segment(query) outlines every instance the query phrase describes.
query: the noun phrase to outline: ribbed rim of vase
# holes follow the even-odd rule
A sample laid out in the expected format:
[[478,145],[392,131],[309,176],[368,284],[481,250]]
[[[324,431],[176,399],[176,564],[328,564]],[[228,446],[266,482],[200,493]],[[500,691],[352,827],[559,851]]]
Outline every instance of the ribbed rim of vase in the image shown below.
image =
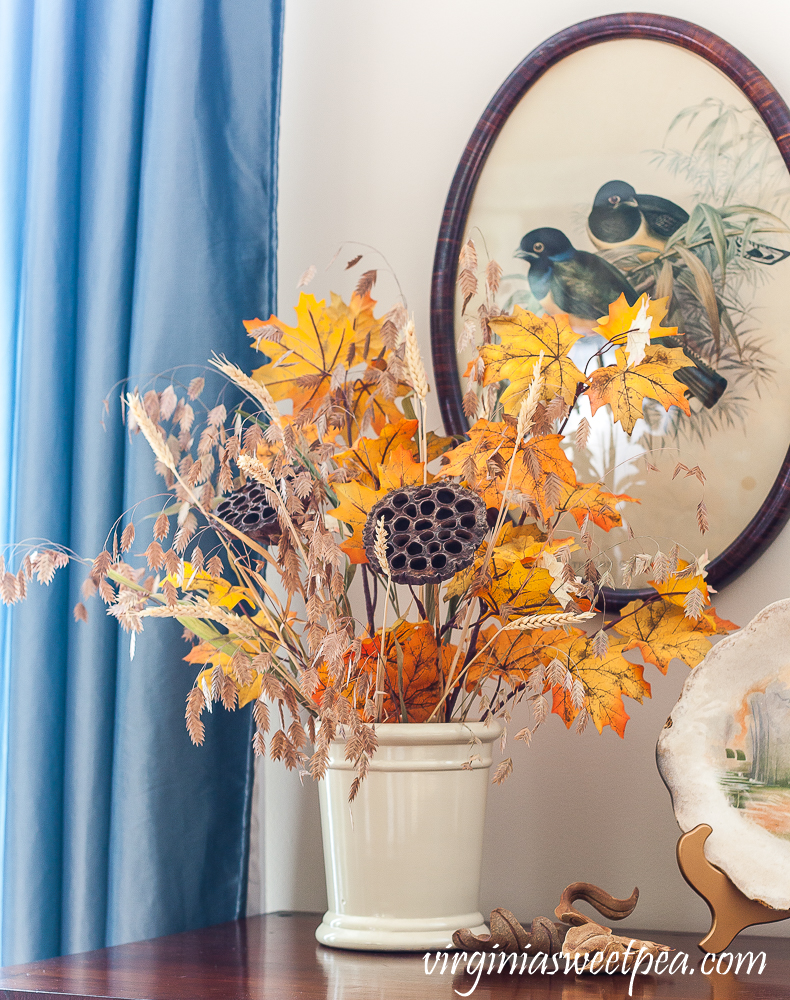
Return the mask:
[[[492,743],[500,737],[503,728],[500,722],[494,720],[490,723],[474,722],[427,723],[377,723],[375,728],[379,746],[394,746],[460,744],[467,743],[473,735],[484,743]],[[344,739],[337,737],[333,742],[344,743]]]

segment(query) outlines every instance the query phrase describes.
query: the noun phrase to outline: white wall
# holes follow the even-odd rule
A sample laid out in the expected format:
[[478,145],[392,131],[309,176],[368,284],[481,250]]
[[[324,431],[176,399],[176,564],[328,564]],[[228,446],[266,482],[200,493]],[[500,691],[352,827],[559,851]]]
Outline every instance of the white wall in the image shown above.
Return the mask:
[[[476,121],[500,83],[532,48],[560,29],[584,19],[633,7],[577,0],[287,0],[281,133],[279,226],[280,316],[287,317],[295,299],[297,278],[313,262],[320,271],[310,290],[323,295],[329,288],[323,269],[343,239],[374,245],[388,257],[415,313],[425,358],[430,358],[428,318],[432,261],[443,205],[455,167]],[[552,913],[562,887],[574,880],[591,881],[624,896],[638,883],[642,895],[633,926],[655,929],[706,929],[707,909],[679,877],[674,852],[678,833],[668,795],[654,766],[654,742],[681,689],[686,669],[676,664],[665,678],[651,669],[654,700],[634,706],[624,742],[608,731],[574,736],[554,716],[540,731],[531,749],[515,752],[516,772],[503,787],[490,790],[482,903],[484,910],[503,905],[523,918]],[[261,834],[254,845],[253,873],[262,874],[264,886],[251,885],[250,910],[322,909],[325,902],[316,791],[270,763],[259,768],[257,792]],[[790,4],[785,0],[672,0],[646,9],[691,20],[721,35],[752,59],[790,102]],[[744,625],[765,604],[789,595],[790,531],[786,530],[765,555],[717,598],[719,612]],[[383,278],[377,287],[382,303],[394,298],[393,285]],[[333,268],[337,291],[350,292],[350,280],[341,286]],[[790,933],[790,924],[774,925],[775,933]]]

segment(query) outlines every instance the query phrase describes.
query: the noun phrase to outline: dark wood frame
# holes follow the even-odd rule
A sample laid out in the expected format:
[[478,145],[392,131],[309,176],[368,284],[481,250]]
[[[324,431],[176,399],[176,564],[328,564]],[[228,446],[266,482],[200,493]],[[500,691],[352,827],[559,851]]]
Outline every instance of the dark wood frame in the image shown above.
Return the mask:
[[[529,54],[499,88],[477,124],[459,162],[444,209],[434,260],[431,301],[431,334],[434,375],[446,433],[461,434],[469,428],[461,406],[462,396],[455,343],[454,316],[457,263],[473,193],[489,154],[503,126],[521,98],[543,74],[562,59],[589,46],[607,41],[625,38],[653,39],[676,45],[702,57],[723,72],[747,97],[770,131],[790,172],[790,109],[753,62],[721,38],[696,25],[673,17],[644,13],[625,13],[598,17],[574,25],[552,36]],[[708,565],[708,579],[713,587],[722,587],[754,562],[776,537],[790,516],[790,448],[774,483],[757,514],[737,538]],[[607,608],[617,610],[630,600],[651,595],[651,590],[607,590]]]

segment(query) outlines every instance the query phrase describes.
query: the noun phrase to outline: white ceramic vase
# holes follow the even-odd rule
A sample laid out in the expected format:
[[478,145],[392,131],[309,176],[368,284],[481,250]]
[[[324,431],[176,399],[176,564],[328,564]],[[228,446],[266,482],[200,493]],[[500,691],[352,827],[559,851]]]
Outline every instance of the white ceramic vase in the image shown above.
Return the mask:
[[355,802],[349,807],[348,796],[354,772],[344,758],[344,741],[332,743],[328,771],[319,788],[328,906],[315,937],[324,945],[359,950],[422,951],[442,949],[451,944],[453,931],[466,926],[481,934],[487,932],[478,904],[485,810],[493,743],[501,734],[500,724],[442,723],[434,724],[378,724],[378,748]]

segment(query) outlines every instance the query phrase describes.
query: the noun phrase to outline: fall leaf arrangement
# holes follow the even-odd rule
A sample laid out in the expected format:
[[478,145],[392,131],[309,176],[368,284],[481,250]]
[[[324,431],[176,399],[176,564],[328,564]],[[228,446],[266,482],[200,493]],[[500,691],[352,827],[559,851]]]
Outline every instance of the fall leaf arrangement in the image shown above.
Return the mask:
[[[608,492],[604,484],[579,482],[563,446],[565,422],[579,397],[588,395],[593,412],[605,405],[630,434],[646,398],[689,412],[683,387],[673,373],[690,363],[681,350],[651,344],[651,338],[675,333],[660,325],[667,303],[643,296],[634,307],[616,301],[596,329],[616,351],[616,363],[583,373],[568,354],[577,338],[565,316],[539,317],[517,306],[505,315],[495,305],[502,269],[492,260],[481,272],[472,240],[463,247],[459,279],[465,306],[482,287],[478,321],[467,320],[465,336],[477,335],[480,350],[469,366],[465,410],[473,424],[465,438],[442,437],[426,427],[429,387],[412,322],[402,304],[379,316],[372,296],[377,271],[364,271],[348,303],[333,293],[328,302],[301,291],[293,327],[275,317],[244,323],[264,362],[249,375],[223,356],[210,363],[242,396],[233,410],[202,403],[204,380],[124,395],[127,427],[147,440],[166,488],[143,552],[131,552],[142,530],[141,504],[110,532],[108,544],[92,563],[82,593],[97,593],[131,637],[132,650],[147,618],[177,618],[191,647],[185,659],[199,670],[186,702],[186,726],[195,744],[204,741],[203,711],[253,705],[255,750],[320,779],[326,771],[330,741],[342,734],[356,775],[350,796],[355,797],[376,747],[376,724],[503,720],[503,751],[514,706],[528,701],[532,722],[514,736],[527,744],[550,710],[581,733],[589,721],[623,735],[628,716],[622,699],[650,697],[645,663],[665,672],[674,656],[696,666],[710,646],[710,636],[734,629],[710,607],[704,560],[654,546],[622,569],[626,577],[652,570],[652,592],[612,615],[605,612],[605,590],[616,571],[600,538],[622,521],[617,507],[633,498]],[[24,598],[29,579],[45,583],[75,555],[55,547],[9,554],[21,564],[0,568],[3,600],[8,604]],[[590,425],[583,419],[574,434],[574,448],[583,448]],[[496,769],[497,784],[513,770],[508,756]],[[645,664],[623,655],[638,649]],[[87,618],[83,602],[74,616]]]

